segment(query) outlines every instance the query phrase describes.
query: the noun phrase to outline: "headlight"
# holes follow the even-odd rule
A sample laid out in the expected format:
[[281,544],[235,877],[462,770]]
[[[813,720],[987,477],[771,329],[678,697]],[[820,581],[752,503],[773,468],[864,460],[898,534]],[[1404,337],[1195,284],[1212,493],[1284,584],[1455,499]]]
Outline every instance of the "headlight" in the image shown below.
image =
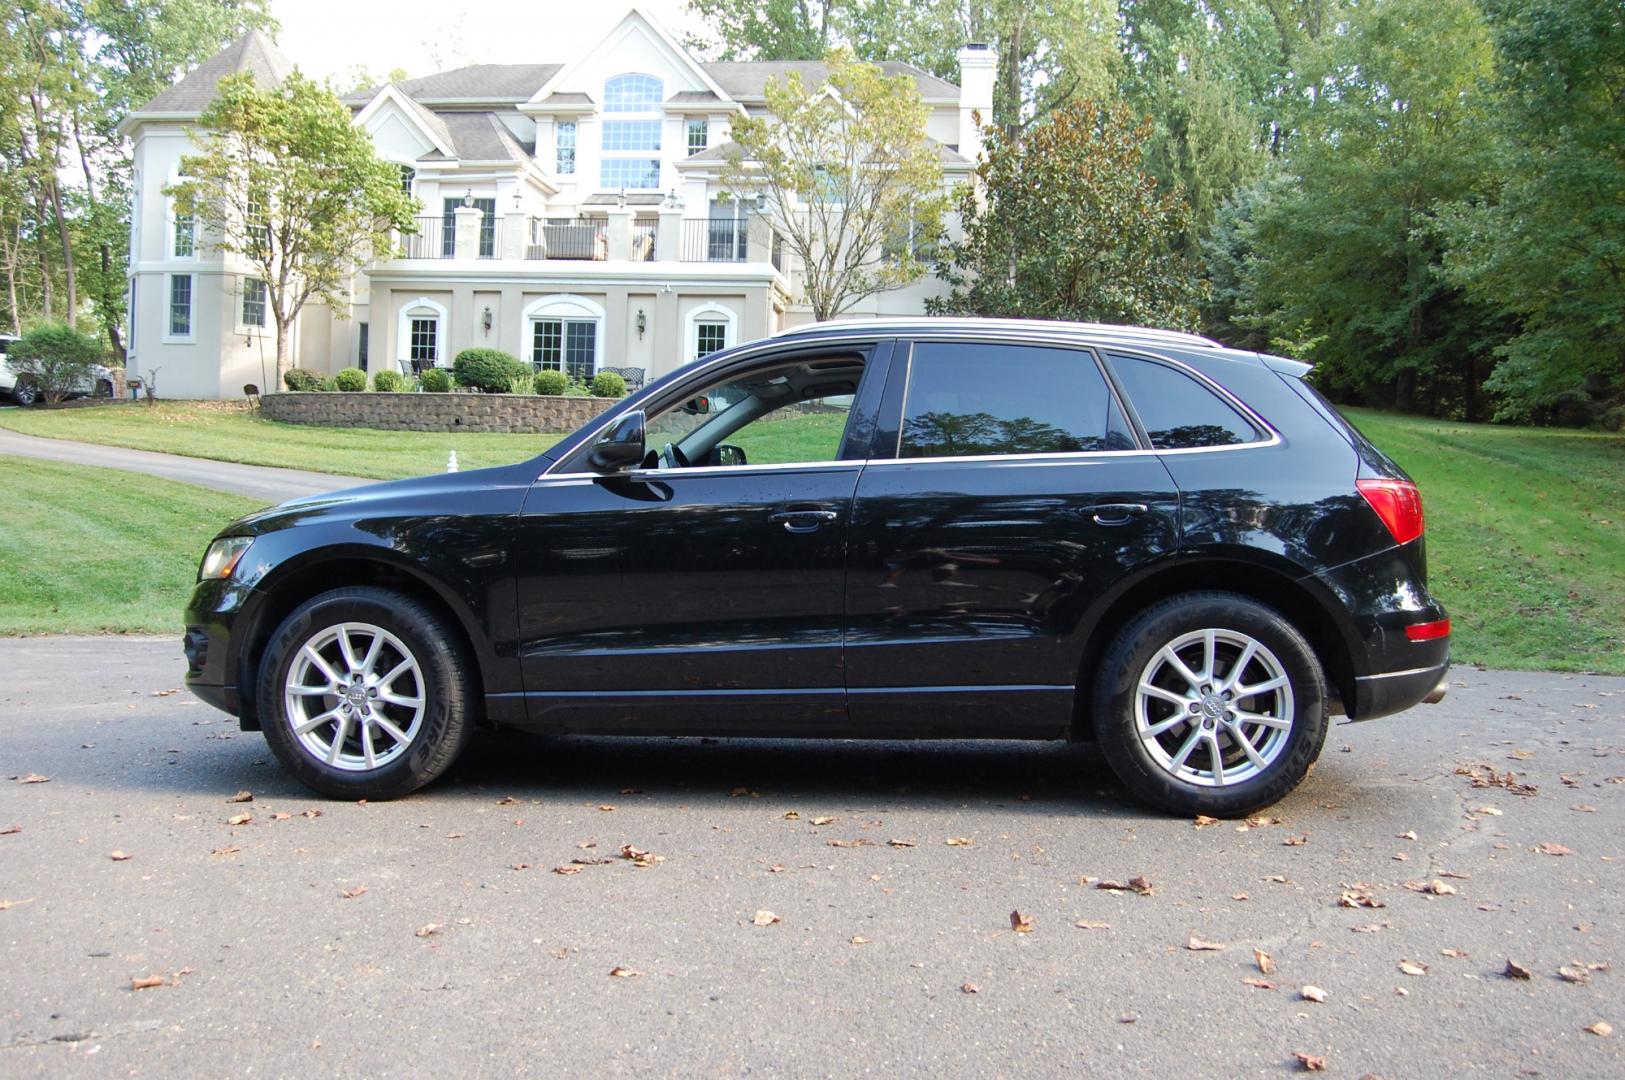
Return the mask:
[[210,544],[200,567],[198,577],[199,581],[229,578],[242,557],[253,543],[253,537],[226,537],[217,539]]

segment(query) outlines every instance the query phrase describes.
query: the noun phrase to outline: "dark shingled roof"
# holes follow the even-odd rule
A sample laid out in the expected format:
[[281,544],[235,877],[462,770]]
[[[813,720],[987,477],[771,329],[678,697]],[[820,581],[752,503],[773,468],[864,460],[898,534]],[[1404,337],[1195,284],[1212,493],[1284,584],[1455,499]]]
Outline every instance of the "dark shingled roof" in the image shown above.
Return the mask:
[[[783,79],[792,73],[798,73],[809,88],[820,86],[828,77],[828,67],[823,61],[750,61],[746,62],[715,62],[702,65],[711,78],[736,100],[760,100],[764,95],[765,86],[769,79]],[[883,61],[878,65],[887,76],[909,75],[914,78],[922,97],[958,99],[959,87],[902,61]]]
[[[455,100],[521,102],[527,100],[562,67],[558,64],[478,64],[408,80],[395,84],[406,94],[420,101],[435,102]],[[343,100],[348,104],[363,105],[375,96],[379,87],[348,94]]]
[[228,75],[247,73],[253,76],[257,85],[264,87],[278,86],[292,71],[294,66],[267,35],[256,29],[249,31],[143,106],[138,113],[202,113],[214,100],[220,80]]
[[444,126],[458,158],[462,160],[508,160],[525,161],[531,157],[529,149],[518,141],[493,112],[463,113],[447,112],[434,114]]
[[[676,163],[678,167],[693,163],[727,162],[740,153],[739,144],[730,140],[699,153],[680,160]],[[970,160],[945,144],[931,140],[937,147],[940,163],[945,167],[966,167],[975,164]]]

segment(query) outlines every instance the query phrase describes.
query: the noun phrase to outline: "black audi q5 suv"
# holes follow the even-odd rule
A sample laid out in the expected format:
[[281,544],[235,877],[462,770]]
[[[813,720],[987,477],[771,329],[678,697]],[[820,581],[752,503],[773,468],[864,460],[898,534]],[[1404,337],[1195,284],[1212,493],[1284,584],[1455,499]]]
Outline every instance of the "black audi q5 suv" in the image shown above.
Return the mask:
[[284,767],[330,797],[381,799],[406,795],[444,773],[480,725],[550,733],[780,737],[1092,739],[1132,794],[1174,812],[1235,817],[1276,801],[1298,785],[1322,749],[1331,715],[1375,719],[1443,695],[1451,623],[1427,590],[1421,497],[1412,481],[1319,396],[1304,364],[1173,332],[1078,323],[922,319],[814,324],[684,364],[532,459],[505,466],[387,483],[285,503],[230,523],[208,547],[185,618],[189,688],[264,736]]

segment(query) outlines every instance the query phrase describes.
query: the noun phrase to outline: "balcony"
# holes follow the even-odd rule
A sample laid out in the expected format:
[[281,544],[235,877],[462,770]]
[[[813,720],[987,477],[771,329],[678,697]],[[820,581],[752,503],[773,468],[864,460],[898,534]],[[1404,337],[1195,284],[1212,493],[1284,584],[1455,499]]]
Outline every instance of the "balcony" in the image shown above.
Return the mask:
[[788,266],[784,241],[759,218],[684,219],[669,210],[658,217],[609,214],[604,217],[534,217],[518,214],[458,218],[452,215],[425,215],[414,220],[415,231],[398,235],[396,260],[478,260],[505,263],[617,263],[631,270],[631,264],[673,264],[758,264],[784,275]]
[[526,260],[567,260],[606,261],[608,256],[607,220],[602,219],[588,219],[530,218],[528,222],[528,239],[524,256]]
[[450,245],[446,243],[447,235],[442,217],[438,216],[422,216],[415,219],[416,232],[401,235],[401,257],[409,259],[450,258],[453,253]]
[[745,221],[731,219],[687,220],[682,222],[680,260],[684,262],[748,262],[748,230]]

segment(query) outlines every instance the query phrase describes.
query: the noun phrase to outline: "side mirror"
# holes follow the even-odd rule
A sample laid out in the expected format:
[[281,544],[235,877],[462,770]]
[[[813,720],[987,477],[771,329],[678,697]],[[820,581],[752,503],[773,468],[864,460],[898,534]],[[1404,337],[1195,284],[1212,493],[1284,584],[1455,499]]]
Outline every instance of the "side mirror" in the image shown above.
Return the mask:
[[607,474],[624,471],[641,463],[645,456],[645,414],[643,410],[634,410],[618,418],[593,446],[588,457],[588,466],[597,472]]

